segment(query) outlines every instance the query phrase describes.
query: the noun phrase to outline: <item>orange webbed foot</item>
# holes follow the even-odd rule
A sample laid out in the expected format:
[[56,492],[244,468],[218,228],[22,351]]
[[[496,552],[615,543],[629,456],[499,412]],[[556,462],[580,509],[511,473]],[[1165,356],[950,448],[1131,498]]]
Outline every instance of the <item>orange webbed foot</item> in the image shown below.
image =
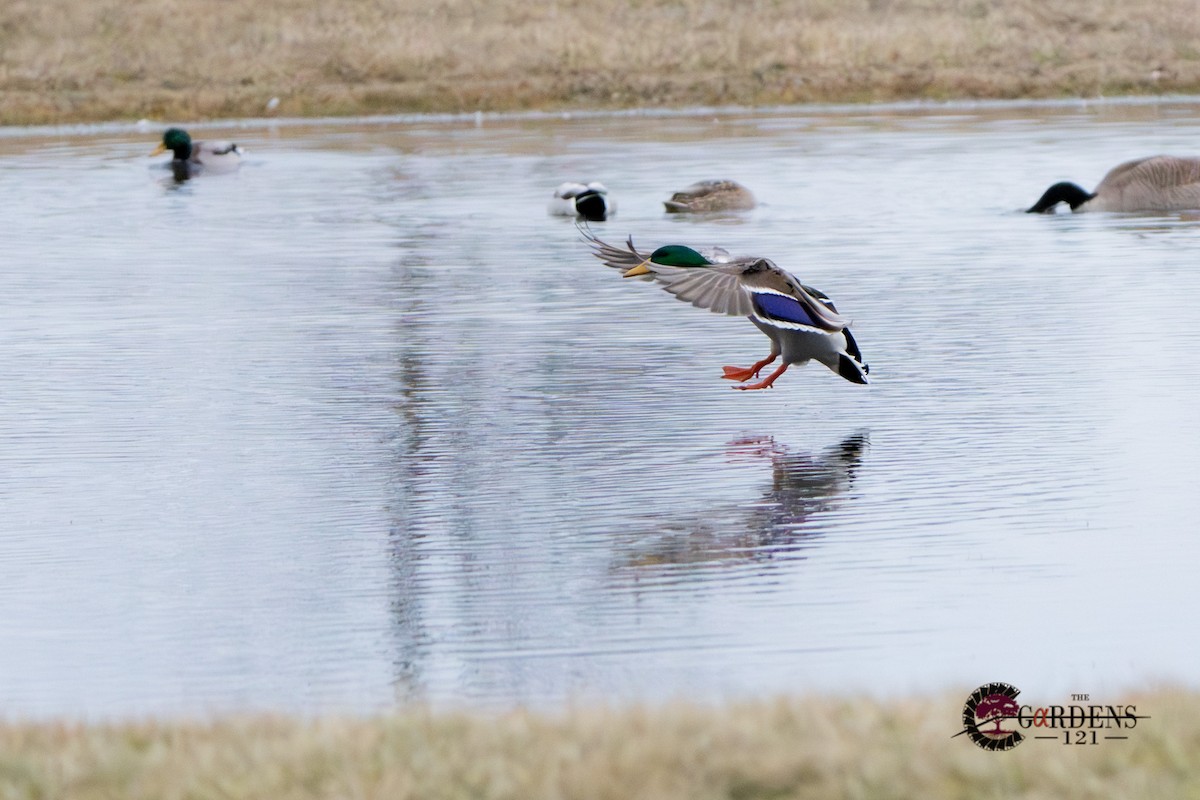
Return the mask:
[[755,390],[771,388],[776,379],[780,377],[788,368],[788,364],[785,363],[773,372],[765,379],[757,383],[740,385],[732,388],[740,390]]
[[757,373],[751,368],[741,368],[733,366],[724,366],[722,378],[737,381],[745,381],[757,376]]
[[723,367],[724,373],[722,377],[726,379],[738,381],[745,381],[758,376],[759,372],[767,365],[771,363],[777,358],[777,354],[771,354],[770,356],[755,363],[751,367],[745,368],[741,368],[733,366],[727,366]]

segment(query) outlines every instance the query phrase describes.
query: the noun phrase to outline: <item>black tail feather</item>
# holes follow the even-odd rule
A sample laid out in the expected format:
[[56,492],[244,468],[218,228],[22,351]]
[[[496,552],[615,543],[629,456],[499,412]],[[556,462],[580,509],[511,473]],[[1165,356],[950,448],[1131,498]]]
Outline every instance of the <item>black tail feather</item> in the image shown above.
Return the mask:
[[[842,332],[845,339],[845,347],[846,351],[852,358],[860,363],[864,361],[858,345],[849,328],[845,328]],[[864,371],[870,371],[865,369],[864,364]]]
[[859,384],[870,384],[867,375],[869,371],[868,366],[845,354],[839,354],[838,371],[839,375],[849,381]]

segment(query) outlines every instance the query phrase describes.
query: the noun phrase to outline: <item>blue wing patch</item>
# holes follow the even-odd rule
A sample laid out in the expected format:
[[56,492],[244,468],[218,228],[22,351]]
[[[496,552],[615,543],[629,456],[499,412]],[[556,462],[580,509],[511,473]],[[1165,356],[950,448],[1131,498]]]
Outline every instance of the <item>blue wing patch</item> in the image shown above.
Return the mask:
[[752,296],[754,312],[766,322],[783,323],[785,327],[802,326],[820,330],[821,326],[816,322],[801,303],[794,298],[772,293],[765,293],[753,292]]

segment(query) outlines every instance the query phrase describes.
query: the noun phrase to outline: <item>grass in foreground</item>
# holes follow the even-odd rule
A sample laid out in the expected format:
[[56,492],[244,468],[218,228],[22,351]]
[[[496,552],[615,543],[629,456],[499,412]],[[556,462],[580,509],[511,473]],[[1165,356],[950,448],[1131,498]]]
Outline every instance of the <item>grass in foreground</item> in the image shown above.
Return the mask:
[[302,115],[738,103],[745,104],[965,97],[1032,97],[1200,91],[1200,18],[1195,1],[1057,0],[662,0],[341,0],[335,3],[283,0],[236,3],[218,0],[9,0],[0,6],[0,124],[151,117],[165,119],[262,115],[269,98],[280,97],[277,114]]
[[966,695],[894,702],[799,699],[737,704],[718,709],[676,704],[657,709],[573,710],[555,714],[517,712],[500,715],[410,712],[372,719],[324,718],[310,721],[260,716],[201,723],[136,723],[105,725],[8,723],[0,726],[0,798],[373,798],[433,800],[437,798],[579,798],[583,800],[665,800],[904,797],[909,798],[1186,798],[1200,793],[1200,693],[1160,692],[1127,700],[1152,719],[1142,721],[1126,741],[1072,747],[1029,740],[1007,753],[987,753],[961,738],[952,740]]

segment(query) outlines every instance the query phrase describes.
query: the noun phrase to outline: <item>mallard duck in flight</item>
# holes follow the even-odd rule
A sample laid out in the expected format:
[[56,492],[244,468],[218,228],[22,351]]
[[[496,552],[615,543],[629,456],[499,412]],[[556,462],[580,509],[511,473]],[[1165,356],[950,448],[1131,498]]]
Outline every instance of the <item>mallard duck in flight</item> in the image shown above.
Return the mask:
[[[732,257],[722,249],[706,251],[683,245],[665,245],[647,254],[636,249],[630,237],[623,248],[601,241],[585,228],[580,227],[598,259],[608,266],[623,270],[624,277],[649,276],[678,298],[717,313],[746,317],[772,340],[770,355],[747,368],[725,366],[723,378],[744,382],[735,388],[745,390],[768,389],[792,365],[817,360],[848,381],[867,385],[869,369],[848,326],[849,321],[838,313],[832,301],[823,293],[802,283],[765,257]],[[748,383],[779,357],[783,363],[764,379]]]
[[243,151],[237,144],[222,141],[214,142],[193,141],[188,133],[181,128],[173,127],[165,130],[161,144],[149,155],[156,156],[168,151],[173,153],[172,167],[179,172],[180,168],[188,174],[201,171],[212,172],[227,172],[236,169],[241,163]]

